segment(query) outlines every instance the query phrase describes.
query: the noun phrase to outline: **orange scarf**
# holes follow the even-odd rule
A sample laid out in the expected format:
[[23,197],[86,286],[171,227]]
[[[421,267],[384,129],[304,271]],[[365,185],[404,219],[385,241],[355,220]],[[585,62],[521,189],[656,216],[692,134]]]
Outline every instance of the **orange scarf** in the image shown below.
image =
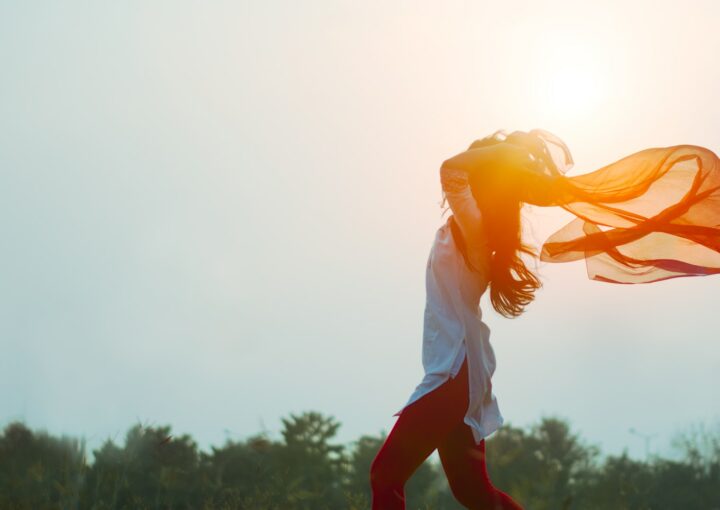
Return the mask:
[[521,137],[532,137],[542,144],[547,159],[539,158],[538,172],[526,177],[525,202],[546,206],[559,206],[574,214],[576,218],[549,237],[543,245],[540,258],[549,262],[564,262],[585,259],[589,278],[612,283],[648,283],[676,277],[706,275],[720,273],[720,161],[715,153],[704,147],[692,145],[680,145],[642,150],[592,172],[570,177],[564,175],[573,162],[568,149],[560,139],[545,131],[534,130],[527,134],[520,132]]

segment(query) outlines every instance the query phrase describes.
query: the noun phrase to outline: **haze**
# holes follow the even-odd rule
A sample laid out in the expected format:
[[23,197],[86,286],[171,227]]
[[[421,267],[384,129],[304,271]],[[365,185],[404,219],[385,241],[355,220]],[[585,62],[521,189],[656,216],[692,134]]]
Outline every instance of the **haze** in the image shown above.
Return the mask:
[[[585,173],[645,147],[692,143],[720,151],[720,39],[718,2],[607,2],[597,6],[575,2],[196,2],[175,0],[163,2],[3,2],[0,6],[0,229],[2,233],[0,305],[0,423],[18,420],[56,434],[85,435],[92,449],[108,437],[121,440],[132,423],[171,424],[175,433],[190,433],[205,448],[262,431],[279,438],[281,416],[313,409],[342,421],[338,440],[344,442],[392,428],[398,411],[422,377],[421,352],[425,265],[435,231],[441,224],[439,163],[496,129],[546,129],[566,140],[576,161],[574,172]],[[525,426],[548,414],[567,418],[575,431],[607,452],[644,456],[644,442],[628,429],[653,435],[651,453],[670,454],[673,435],[699,423],[718,424],[720,356],[717,327],[720,277],[692,278],[627,287],[588,281],[582,263],[539,266],[545,285],[524,316],[510,321],[493,312],[485,296],[482,304],[498,363],[494,388],[507,423]],[[528,210],[528,233],[537,245],[568,218],[562,210]]]

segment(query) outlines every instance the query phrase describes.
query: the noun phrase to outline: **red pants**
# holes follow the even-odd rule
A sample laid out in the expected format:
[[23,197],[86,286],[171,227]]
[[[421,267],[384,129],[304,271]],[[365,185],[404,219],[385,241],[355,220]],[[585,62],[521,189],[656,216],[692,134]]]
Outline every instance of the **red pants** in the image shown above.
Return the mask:
[[489,478],[485,462],[485,441],[475,444],[471,429],[463,420],[469,404],[467,369],[466,358],[457,376],[449,379],[439,387],[415,401],[403,410],[372,463],[370,474],[372,493],[372,510],[405,510],[404,485],[413,473],[436,448],[453,494],[457,501],[467,508],[475,510],[523,510],[508,495],[494,487]]

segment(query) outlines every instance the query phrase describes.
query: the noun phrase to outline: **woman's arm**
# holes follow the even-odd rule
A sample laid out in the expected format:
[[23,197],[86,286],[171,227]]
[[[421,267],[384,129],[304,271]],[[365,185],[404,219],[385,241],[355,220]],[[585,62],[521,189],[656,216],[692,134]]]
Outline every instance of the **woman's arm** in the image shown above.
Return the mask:
[[443,165],[440,171],[441,182],[443,191],[467,246],[468,255],[475,267],[481,267],[485,242],[487,242],[483,229],[481,213],[469,186],[468,175],[466,171]]
[[515,168],[522,167],[530,167],[536,164],[530,157],[529,152],[526,148],[504,142],[496,144],[469,149],[446,160],[442,163],[440,171],[442,187],[451,209],[469,248],[469,254],[475,261],[482,257],[483,246],[487,243],[487,238],[482,225],[482,215],[471,189],[470,183],[471,179],[474,186],[482,185],[483,179],[483,173],[491,171],[502,171],[503,167],[511,166]]
[[469,149],[446,160],[442,163],[440,172],[442,188],[452,211],[465,237],[471,244],[481,238],[481,214],[470,187],[470,180],[476,187],[483,179],[478,179],[484,171],[494,169],[516,149],[503,147],[504,143]]
[[452,157],[446,160],[442,163],[442,167],[449,167],[471,173],[475,173],[500,166],[510,167],[508,166],[530,168],[536,164],[535,160],[530,159],[530,152],[527,148],[507,142],[501,142],[496,144],[474,148],[471,148]]

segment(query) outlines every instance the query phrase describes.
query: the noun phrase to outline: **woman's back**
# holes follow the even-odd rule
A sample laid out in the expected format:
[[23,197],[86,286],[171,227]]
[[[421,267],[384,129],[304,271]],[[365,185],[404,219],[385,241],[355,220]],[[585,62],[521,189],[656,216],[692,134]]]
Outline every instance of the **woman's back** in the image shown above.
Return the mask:
[[[463,421],[472,428],[475,441],[479,443],[503,423],[492,389],[491,379],[496,365],[494,352],[489,341],[490,329],[483,321],[479,302],[489,283],[489,254],[481,223],[481,215],[470,191],[465,174],[451,170],[441,172],[443,188],[453,213],[437,231],[426,265],[426,302],[424,316],[422,360],[425,376],[410,397],[404,408],[458,374],[464,358],[468,360],[469,404]],[[471,244],[466,238],[473,235]],[[471,228],[474,234],[466,234]]]

